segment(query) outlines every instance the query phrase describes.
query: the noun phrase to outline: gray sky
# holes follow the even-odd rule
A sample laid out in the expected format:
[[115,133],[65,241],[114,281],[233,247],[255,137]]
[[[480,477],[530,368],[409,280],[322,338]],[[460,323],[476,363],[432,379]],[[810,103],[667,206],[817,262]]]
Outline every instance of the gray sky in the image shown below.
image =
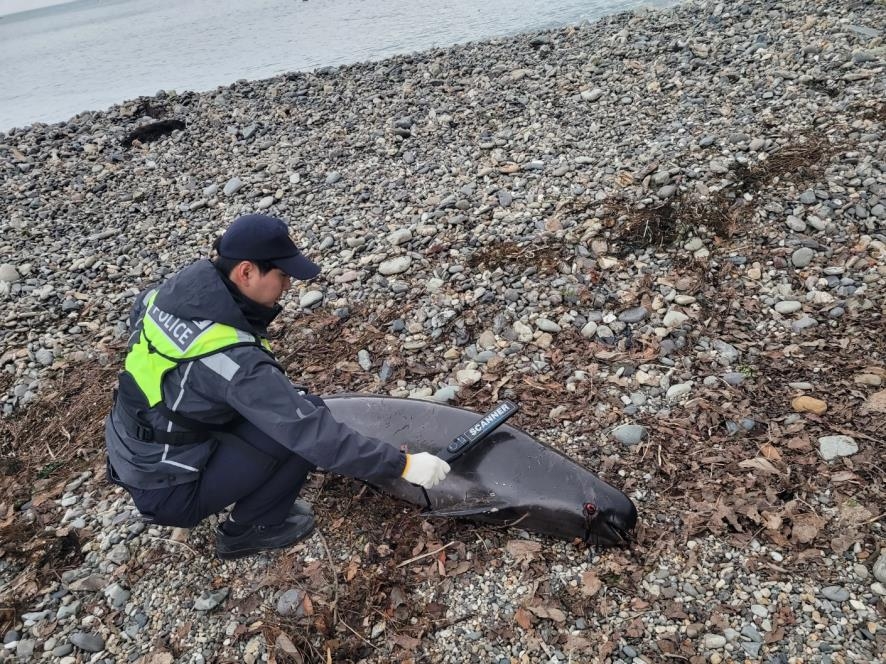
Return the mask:
[[72,1],[73,0],[0,0],[0,16],[6,15],[18,12],[45,7]]

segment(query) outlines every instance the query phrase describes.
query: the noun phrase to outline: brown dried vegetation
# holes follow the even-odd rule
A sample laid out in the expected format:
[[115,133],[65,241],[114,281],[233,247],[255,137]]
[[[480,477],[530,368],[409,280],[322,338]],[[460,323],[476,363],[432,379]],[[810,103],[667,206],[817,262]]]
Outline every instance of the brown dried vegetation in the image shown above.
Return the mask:
[[775,186],[788,177],[794,182],[812,181],[821,174],[829,159],[844,148],[817,137],[801,136],[792,144],[779,149],[752,166],[736,162],[731,168],[729,185],[704,198],[688,192],[680,192],[666,201],[653,207],[637,209],[623,198],[609,200],[606,205],[607,215],[605,225],[612,229],[613,238],[621,247],[624,254],[632,248],[653,247],[662,248],[684,239],[703,227],[719,238],[731,238],[750,223],[755,208],[747,202],[746,195],[752,197],[770,186]]

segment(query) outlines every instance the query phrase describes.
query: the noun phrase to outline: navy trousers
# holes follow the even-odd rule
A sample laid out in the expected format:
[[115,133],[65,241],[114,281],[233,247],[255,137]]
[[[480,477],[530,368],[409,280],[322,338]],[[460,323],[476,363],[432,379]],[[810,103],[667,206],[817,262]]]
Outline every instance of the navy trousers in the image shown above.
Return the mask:
[[[316,466],[287,449],[250,423],[245,421],[230,432],[240,440],[235,443],[221,441],[196,482],[160,489],[142,490],[126,486],[140,512],[160,525],[190,528],[233,503],[234,507],[231,515],[235,522],[243,524],[276,525],[285,520],[308,475]],[[307,399],[319,407],[325,407],[321,398],[306,394]]]

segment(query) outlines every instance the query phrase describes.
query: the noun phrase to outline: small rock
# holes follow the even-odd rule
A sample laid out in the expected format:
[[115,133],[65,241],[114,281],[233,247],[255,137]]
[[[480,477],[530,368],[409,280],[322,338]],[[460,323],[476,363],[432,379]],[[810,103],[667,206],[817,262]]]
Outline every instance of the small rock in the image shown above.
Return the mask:
[[812,205],[816,203],[817,199],[815,193],[812,189],[808,189],[802,193],[799,198],[800,202],[806,205]]
[[689,320],[689,316],[679,311],[673,310],[669,310],[663,318],[662,322],[665,327],[670,328],[674,328],[678,327],[688,320]]
[[815,253],[811,248],[806,247],[802,247],[792,252],[791,261],[794,266],[799,268],[806,267],[811,262],[814,257]]
[[51,366],[54,360],[54,355],[52,351],[47,349],[39,349],[35,354],[35,358],[38,363],[44,366]]
[[689,393],[692,387],[692,383],[686,382],[688,383],[681,383],[670,386],[666,393],[666,397],[670,400],[674,400]]
[[243,184],[239,178],[235,176],[230,179],[225,185],[223,189],[223,193],[227,196],[231,196],[242,188]]
[[790,325],[791,329],[794,333],[799,333],[808,328],[818,326],[818,321],[813,318],[809,316],[805,316],[799,320],[792,321]]
[[357,358],[359,366],[365,371],[369,371],[372,367],[372,363],[371,358],[369,352],[365,349],[361,349],[357,354]]
[[592,338],[595,336],[597,329],[597,323],[590,321],[582,327],[581,331],[581,335],[585,338]]
[[732,386],[738,386],[742,384],[746,379],[745,375],[739,372],[731,372],[724,374],[723,379],[726,383]]
[[774,305],[774,309],[779,313],[785,315],[790,314],[802,309],[802,303],[794,300],[779,301]]
[[210,611],[216,607],[228,596],[229,590],[228,588],[223,588],[215,592],[205,591],[194,601],[194,610],[201,611]]
[[19,281],[21,277],[16,267],[8,263],[0,264],[0,282],[14,283]]
[[819,451],[822,458],[829,461],[841,457],[850,456],[858,452],[858,446],[854,439],[845,435],[836,435],[832,436],[826,436],[819,438]]
[[400,256],[384,261],[380,264],[378,270],[380,274],[387,276],[403,273],[410,268],[412,261],[411,257],[407,256]]
[[710,634],[706,634],[703,638],[704,648],[709,650],[723,648],[726,644],[726,639],[724,635]]
[[312,290],[305,293],[299,298],[299,307],[306,309],[322,301],[324,296],[322,292],[317,290]]
[[827,411],[827,404],[825,401],[804,395],[804,396],[795,397],[791,402],[791,406],[795,412],[809,412],[820,415]]
[[406,243],[412,239],[412,233],[410,229],[406,228],[407,229],[399,229],[389,234],[387,238],[389,243],[396,246]]
[[281,594],[277,601],[276,609],[278,614],[282,616],[293,616],[300,617],[304,615],[304,608],[303,604],[304,598],[304,593],[301,589],[292,588]]
[[722,364],[729,365],[736,361],[740,356],[740,351],[733,346],[721,340],[713,340],[710,346],[718,353],[720,362]]
[[853,380],[857,384],[878,387],[882,384],[883,380],[881,376],[874,374],[865,373],[856,375]]
[[561,327],[556,323],[548,319],[544,318],[538,318],[535,322],[538,329],[542,331],[552,333],[556,333],[561,331]]
[[886,583],[886,548],[883,548],[877,560],[873,566],[872,573],[877,580],[882,583]]
[[435,401],[442,403],[446,403],[454,400],[458,393],[458,387],[454,386],[446,386],[439,389],[430,397]]
[[619,426],[612,430],[613,437],[619,442],[628,446],[633,446],[639,444],[642,440],[646,438],[648,434],[646,428],[640,425],[627,424]]
[[456,377],[457,383],[461,386],[470,386],[475,384],[481,380],[482,376],[480,371],[473,369],[465,369],[457,372]]
[[638,323],[645,319],[648,315],[647,309],[643,307],[635,307],[621,312],[618,316],[618,320],[627,323]]
[[848,600],[850,595],[849,591],[842,587],[838,586],[828,586],[821,589],[821,595],[831,601],[840,603]]
[[497,341],[494,333],[490,330],[486,330],[480,334],[476,343],[477,347],[485,350],[497,348]]
[[73,633],[70,638],[71,643],[78,648],[87,652],[99,652],[103,650],[105,644],[104,640],[101,636],[96,634],[78,631]]
[[15,650],[16,656],[20,661],[28,661],[32,658],[36,642],[32,639],[23,639],[17,642]]

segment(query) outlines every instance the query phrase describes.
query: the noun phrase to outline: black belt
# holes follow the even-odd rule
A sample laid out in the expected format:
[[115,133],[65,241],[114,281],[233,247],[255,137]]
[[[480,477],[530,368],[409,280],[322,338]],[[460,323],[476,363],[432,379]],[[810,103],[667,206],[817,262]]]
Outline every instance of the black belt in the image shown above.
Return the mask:
[[128,435],[143,442],[155,442],[160,444],[177,445],[189,445],[205,442],[211,437],[207,431],[183,431],[171,432],[158,430],[140,418],[132,417],[120,403],[114,410],[117,418]]

